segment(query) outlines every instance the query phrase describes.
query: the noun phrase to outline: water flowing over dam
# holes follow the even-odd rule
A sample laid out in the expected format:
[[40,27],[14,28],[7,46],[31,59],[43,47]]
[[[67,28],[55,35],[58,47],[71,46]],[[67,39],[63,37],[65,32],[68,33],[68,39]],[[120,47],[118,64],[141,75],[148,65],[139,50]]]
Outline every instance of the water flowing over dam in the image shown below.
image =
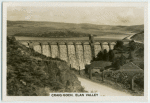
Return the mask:
[[91,42],[90,43],[89,38],[72,38],[74,39],[68,38],[65,39],[61,38],[55,38],[48,40],[41,39],[39,40],[35,38],[35,40],[30,40],[31,38],[28,40],[19,39],[17,40],[28,47],[32,47],[34,50],[47,56],[47,57],[58,58],[59,58],[67,62],[69,66],[71,63],[71,67],[77,69],[79,69],[79,65],[80,67],[80,69],[84,69],[86,64],[89,64],[92,59],[92,52],[94,52],[94,56],[96,57],[99,51],[103,51],[105,48],[107,51],[107,52],[111,49],[113,49],[116,41],[118,40],[105,40],[101,39],[96,40],[96,38],[94,38],[93,49],[92,51]]

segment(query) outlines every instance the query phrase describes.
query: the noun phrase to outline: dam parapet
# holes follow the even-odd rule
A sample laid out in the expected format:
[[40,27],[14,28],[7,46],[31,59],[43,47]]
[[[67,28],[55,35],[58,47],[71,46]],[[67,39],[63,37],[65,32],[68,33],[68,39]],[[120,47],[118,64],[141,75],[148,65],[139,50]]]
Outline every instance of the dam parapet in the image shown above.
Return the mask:
[[[48,56],[46,57],[59,58],[67,62],[69,66],[71,63],[72,68],[79,69],[80,66],[80,69],[85,69],[85,65],[90,63],[92,59],[92,58],[96,57],[99,51],[103,51],[105,48],[107,51],[107,52],[112,49],[113,49],[115,44],[117,43],[115,42],[121,39],[102,38],[95,37],[92,35],[88,36],[90,37],[70,38],[51,38],[29,37],[15,37],[17,41],[18,41],[28,47],[33,49],[38,52],[43,54],[44,55]],[[125,42],[129,42],[129,40],[122,40]]]

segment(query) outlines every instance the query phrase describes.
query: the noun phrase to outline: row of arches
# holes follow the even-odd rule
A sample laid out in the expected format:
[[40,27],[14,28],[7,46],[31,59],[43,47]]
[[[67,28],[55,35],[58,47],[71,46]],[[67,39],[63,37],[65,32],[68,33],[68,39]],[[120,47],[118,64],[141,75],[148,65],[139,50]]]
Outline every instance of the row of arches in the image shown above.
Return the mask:
[[[91,43],[89,42],[35,42],[31,41],[27,41],[25,42],[21,42],[22,44],[29,45],[50,45],[48,44],[55,45],[73,45],[77,44],[78,46],[78,44],[83,45],[88,45]],[[115,42],[94,42],[94,45],[99,45],[97,44],[102,45],[114,45],[117,43]]]
[[93,53],[94,52],[95,57],[97,55],[99,51],[103,51],[105,49],[108,51],[114,47],[115,43],[113,44],[112,42],[110,45],[106,44],[102,44],[98,42],[94,43],[94,51],[93,52],[92,50],[92,49],[91,45],[87,42],[83,43],[85,44],[78,43],[70,44],[71,43],[67,44],[69,43],[64,44],[60,43],[53,44],[51,43],[47,44],[43,43],[42,44],[40,43],[31,46],[28,42],[24,42],[26,43],[21,43],[27,46],[28,47],[32,48],[36,51],[45,55],[49,57],[58,58],[59,58],[68,62],[68,64],[71,64],[73,68],[79,69],[79,65],[81,69],[84,69],[85,65],[90,63],[90,62],[92,59],[92,51]]

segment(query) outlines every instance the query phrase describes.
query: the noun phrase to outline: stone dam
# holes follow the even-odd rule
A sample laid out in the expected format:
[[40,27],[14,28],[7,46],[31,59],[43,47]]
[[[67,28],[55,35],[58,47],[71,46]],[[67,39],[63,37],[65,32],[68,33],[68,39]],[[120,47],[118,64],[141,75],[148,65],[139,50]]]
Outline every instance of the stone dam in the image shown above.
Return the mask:
[[[36,51],[45,55],[48,57],[57,58],[59,58],[67,62],[69,66],[71,63],[71,67],[76,69],[78,70],[80,66],[80,69],[84,69],[86,64],[89,64],[93,57],[96,57],[99,51],[104,51],[102,50],[106,49],[108,53],[108,51],[114,48],[114,44],[115,45],[117,40],[121,40],[121,39],[103,38],[99,38],[91,36],[87,37],[83,37],[79,38],[80,37],[68,38],[51,38],[33,37],[23,37],[19,36],[21,37],[15,37],[17,41],[18,41],[26,46],[30,48],[32,48]],[[128,43],[130,41],[128,40],[123,40],[124,43]]]

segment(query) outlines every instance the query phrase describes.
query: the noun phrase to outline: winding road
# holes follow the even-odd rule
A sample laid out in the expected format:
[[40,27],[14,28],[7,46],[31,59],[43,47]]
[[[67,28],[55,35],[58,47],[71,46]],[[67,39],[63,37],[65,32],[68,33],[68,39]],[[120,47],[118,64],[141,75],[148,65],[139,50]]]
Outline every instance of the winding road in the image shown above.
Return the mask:
[[[93,82],[87,79],[82,78],[78,76],[78,80],[82,83],[81,84],[85,89],[87,91],[90,93],[93,92],[99,93],[100,95],[109,96],[133,96],[131,94],[117,90],[114,89],[107,86],[103,85],[102,84]],[[137,34],[135,33],[130,33],[132,34],[124,38],[125,39],[131,40],[131,37]],[[142,43],[142,44],[144,43],[139,41],[133,40],[138,43]]]
[[82,83],[81,84],[85,89],[87,91],[90,93],[92,92],[99,93],[99,95],[108,96],[131,96],[133,95],[117,90],[113,89],[109,87],[102,85],[98,83],[93,82],[89,80],[79,77],[78,76],[78,80]]
[[[137,34],[138,33],[130,33],[132,34],[124,38],[124,39],[133,40],[130,38]],[[133,41],[139,43],[143,44],[143,42],[135,40]]]

